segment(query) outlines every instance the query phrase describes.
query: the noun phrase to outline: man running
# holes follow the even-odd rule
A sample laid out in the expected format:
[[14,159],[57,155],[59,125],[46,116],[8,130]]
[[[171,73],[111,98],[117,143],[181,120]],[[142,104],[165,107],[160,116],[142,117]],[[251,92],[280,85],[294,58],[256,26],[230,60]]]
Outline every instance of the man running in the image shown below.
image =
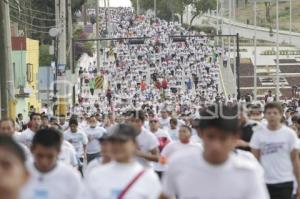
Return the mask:
[[297,135],[293,130],[281,123],[283,112],[282,106],[278,103],[273,102],[266,105],[264,114],[267,121],[267,126],[263,125],[259,126],[254,133],[250,143],[250,146],[254,155],[261,163],[265,172],[265,179],[271,198],[272,199],[290,199],[292,194],[294,184],[293,184],[295,177],[298,183],[297,192],[300,199],[300,166],[297,148]]
[[169,163],[163,182],[163,193],[160,198],[165,199],[175,198],[182,199],[192,198],[199,199],[206,199],[210,198],[219,199],[269,199],[261,171],[256,164],[245,158],[234,155],[232,151],[238,138],[238,129],[239,125],[237,109],[228,107],[223,105],[210,106],[206,111],[201,112],[201,117],[199,125],[198,132],[203,141],[203,150],[196,148],[187,152],[179,153],[172,157]]
[[52,128],[44,129],[38,131],[35,135],[32,142],[31,150],[34,157],[34,161],[28,165],[28,167],[30,174],[30,178],[28,182],[24,187],[21,195],[21,199],[38,199],[42,198],[53,199],[79,199],[83,193],[83,187],[81,183],[81,179],[79,173],[75,170],[65,164],[58,161],[58,157],[61,149],[61,145],[63,140],[61,133],[57,130]]
[[143,198],[152,199],[157,199],[161,191],[160,183],[157,175],[150,169],[146,169],[135,160],[136,146],[137,148],[136,138],[139,132],[133,127],[126,124],[120,124],[112,127],[112,133],[110,136],[111,148],[112,162],[95,169],[89,174],[86,181],[87,189],[91,196],[91,199],[139,199]]

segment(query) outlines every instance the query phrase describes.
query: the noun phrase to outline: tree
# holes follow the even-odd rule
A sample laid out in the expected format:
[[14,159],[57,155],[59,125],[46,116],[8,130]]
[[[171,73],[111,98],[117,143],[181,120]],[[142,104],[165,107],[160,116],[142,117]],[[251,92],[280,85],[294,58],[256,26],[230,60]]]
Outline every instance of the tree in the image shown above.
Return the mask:
[[193,0],[175,0],[174,4],[175,10],[174,8],[174,12],[179,14],[181,18],[181,20],[180,18],[181,22],[183,21],[183,17],[184,11],[186,7],[187,6],[191,4],[193,4]]
[[216,9],[217,5],[215,4],[217,4],[216,0],[197,0],[195,1],[194,1],[192,5],[193,5],[194,9],[192,12],[193,15],[190,21],[190,25],[191,27],[195,18],[203,14],[209,10],[213,10]]
[[40,56],[39,57],[39,65],[42,66],[50,66],[52,59],[52,55],[50,55],[49,51],[49,47],[51,46],[47,45],[40,45],[39,52]]
[[[154,0],[139,0],[139,5],[140,9],[144,10],[145,11],[151,9],[153,9],[154,5]],[[132,5],[136,10],[137,4],[137,0],[131,0]],[[160,9],[160,7],[162,0],[157,0],[157,8]]]
[[[93,42],[75,42],[75,48],[74,55],[75,60],[78,60],[81,56],[83,53],[87,53],[89,56],[93,56],[93,52],[95,51],[94,44]],[[79,27],[79,28],[75,30],[74,35],[74,39],[88,39],[92,36],[87,33],[85,33],[82,27]]]
[[271,21],[271,13],[270,15],[271,11],[271,2],[265,2],[266,14],[266,18],[267,22],[271,23],[272,19]]
[[[172,3],[170,3],[170,0],[157,0],[157,16],[168,21],[172,20],[174,15],[174,13],[176,13],[180,14],[181,18],[183,17],[183,13],[186,6],[192,3],[192,0],[172,0]],[[152,9],[153,11],[154,5],[154,0],[139,0],[139,6],[141,11],[146,11],[150,9]],[[135,9],[137,5],[137,1],[135,0],[131,0],[132,5]]]

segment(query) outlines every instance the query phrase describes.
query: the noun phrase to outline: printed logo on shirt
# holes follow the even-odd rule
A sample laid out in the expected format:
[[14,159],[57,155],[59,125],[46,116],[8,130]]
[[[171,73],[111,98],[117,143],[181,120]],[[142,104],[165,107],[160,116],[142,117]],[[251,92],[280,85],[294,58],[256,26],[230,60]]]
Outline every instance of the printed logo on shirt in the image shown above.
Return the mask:
[[262,150],[262,155],[268,155],[273,154],[279,152],[279,151],[284,149],[284,144],[286,143],[282,142],[279,142],[275,143],[262,143],[262,147],[261,152]]
[[111,190],[111,197],[109,198],[118,198],[122,191],[122,189],[119,189],[115,188]]
[[41,189],[36,189],[34,192],[34,198],[37,199],[47,199],[48,197],[48,191],[45,189],[39,188]]

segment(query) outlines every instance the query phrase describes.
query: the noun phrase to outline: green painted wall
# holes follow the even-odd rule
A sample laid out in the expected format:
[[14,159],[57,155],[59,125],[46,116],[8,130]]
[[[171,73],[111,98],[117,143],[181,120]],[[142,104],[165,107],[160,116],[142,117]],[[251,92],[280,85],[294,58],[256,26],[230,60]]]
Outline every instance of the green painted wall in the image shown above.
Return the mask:
[[24,86],[25,88],[26,78],[26,51],[13,51],[12,54],[12,61],[14,69],[13,68],[15,79],[15,83],[14,81],[15,87],[15,88],[19,88],[20,86]]
[[[20,86],[26,87],[26,62],[26,51],[13,51],[12,54],[12,59],[14,75],[14,82],[16,90],[18,90]],[[22,113],[25,119],[27,116],[28,112],[28,108],[27,99],[25,98],[17,97],[16,100],[16,113]]]

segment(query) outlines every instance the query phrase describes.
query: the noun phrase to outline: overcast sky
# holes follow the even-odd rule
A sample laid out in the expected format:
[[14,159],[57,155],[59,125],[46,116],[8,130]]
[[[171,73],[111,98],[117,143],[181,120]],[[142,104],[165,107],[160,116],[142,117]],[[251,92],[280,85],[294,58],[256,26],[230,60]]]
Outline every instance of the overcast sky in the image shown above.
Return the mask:
[[[131,4],[130,0],[109,0],[110,2],[110,6],[113,7],[130,7],[131,5]],[[99,0],[100,2],[100,6],[103,6],[104,2],[103,0]]]

